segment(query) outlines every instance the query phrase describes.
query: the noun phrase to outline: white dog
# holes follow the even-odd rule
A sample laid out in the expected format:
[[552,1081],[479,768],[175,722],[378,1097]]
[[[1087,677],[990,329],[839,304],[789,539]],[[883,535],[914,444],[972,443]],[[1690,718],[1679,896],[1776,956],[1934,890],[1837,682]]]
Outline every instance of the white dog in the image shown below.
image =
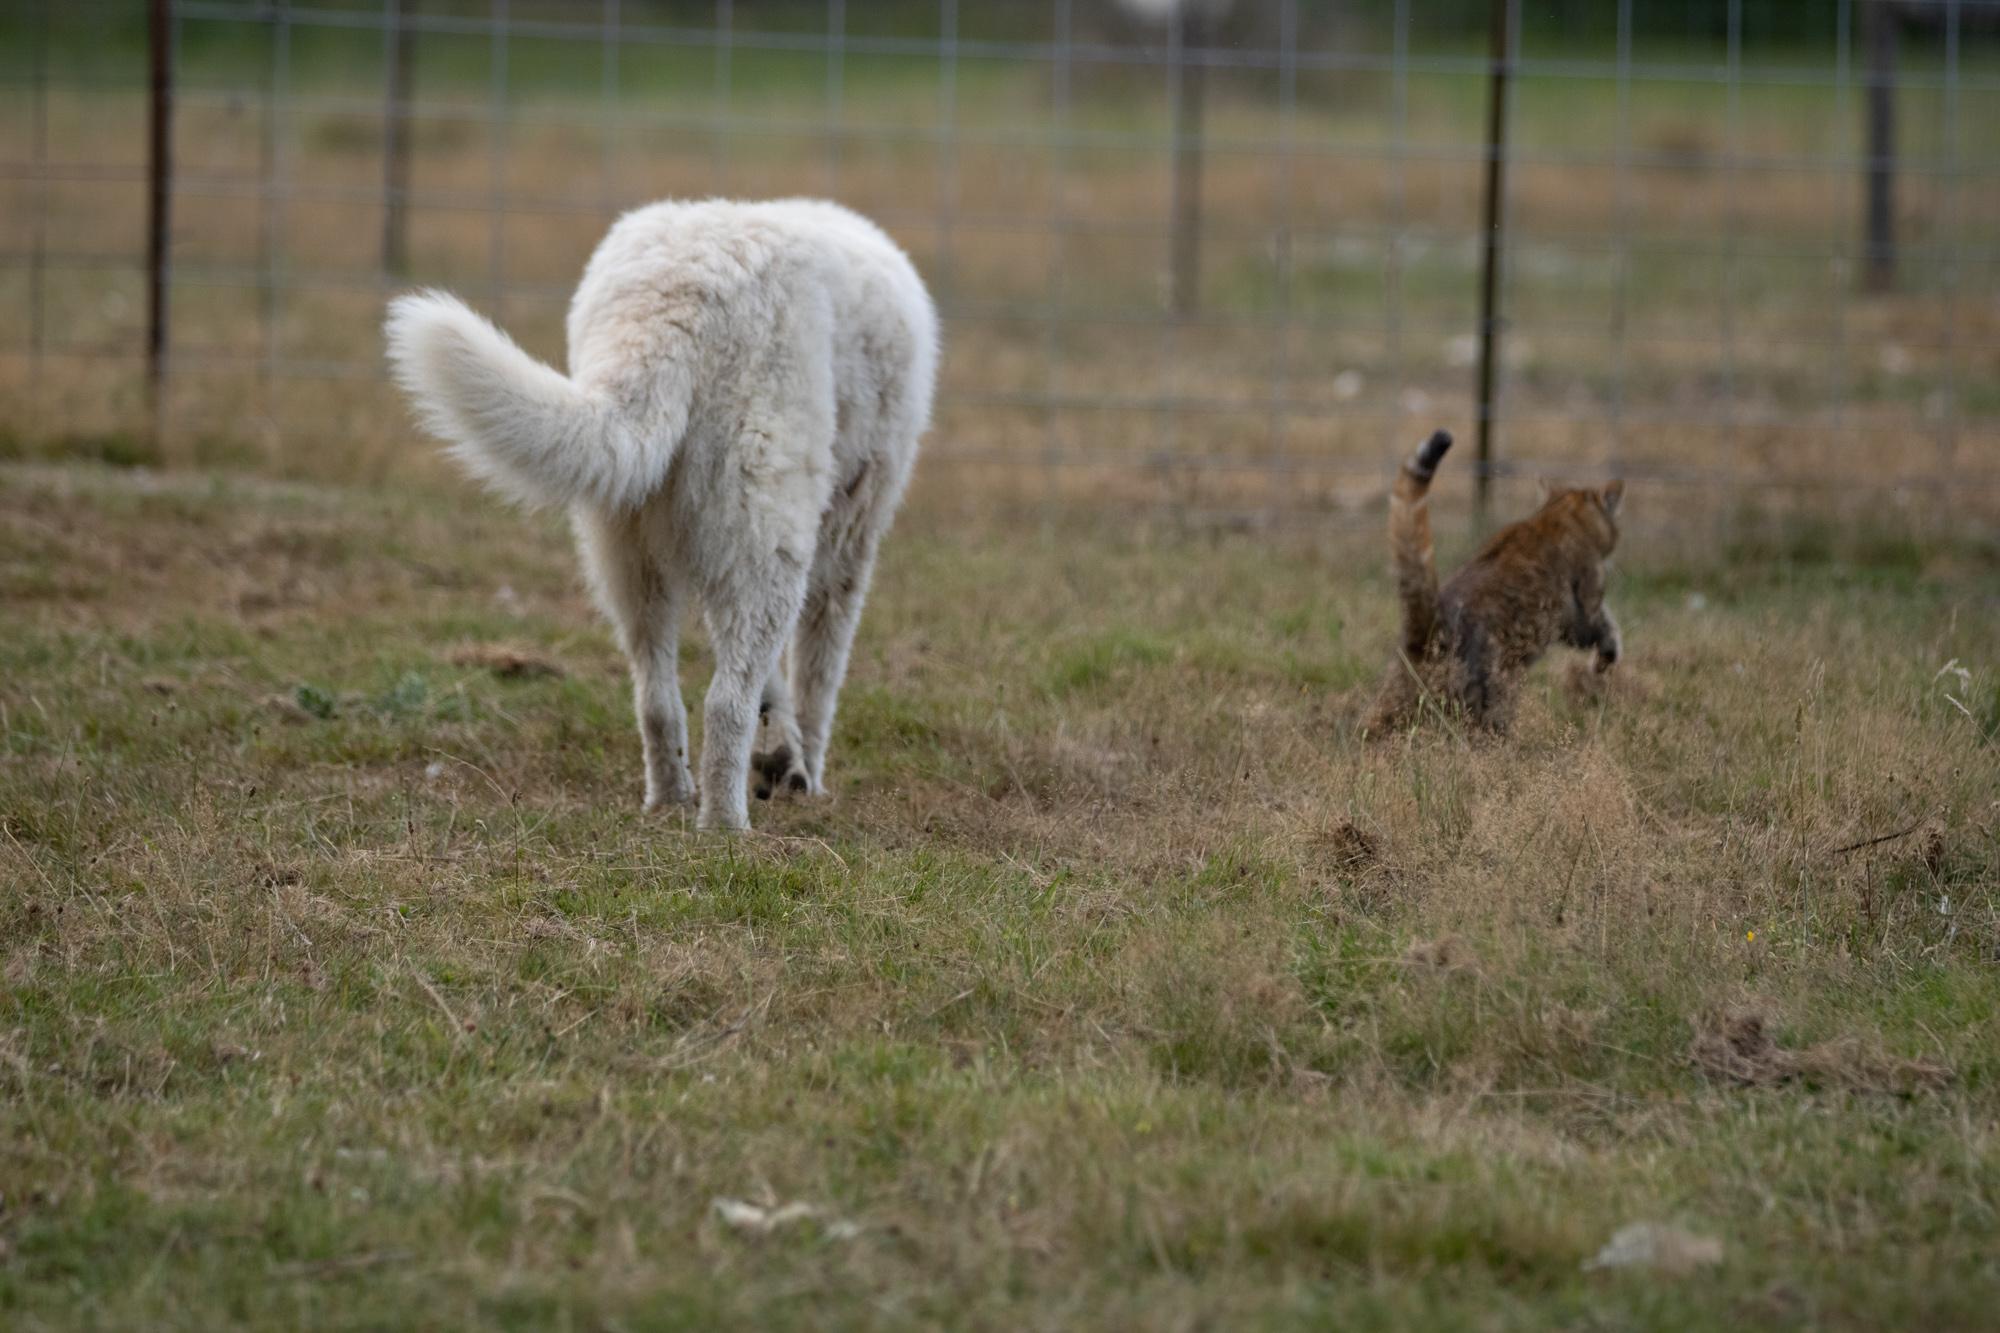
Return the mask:
[[396,298],[385,323],[389,359],[426,423],[473,474],[528,505],[567,505],[587,574],[630,659],[645,761],[647,809],[696,799],[676,671],[679,621],[691,595],[701,602],[717,659],[706,701],[698,823],[701,828],[747,828],[746,776],[760,717],[776,744],[756,757],[760,797],[778,789],[820,794],[835,707],[879,542],[893,519],[930,415],[939,342],[934,307],[908,258],[872,223],[830,202],[659,202],[621,217],[591,257],[568,314],[569,377],[531,358],[500,330],[452,297],[433,292]]

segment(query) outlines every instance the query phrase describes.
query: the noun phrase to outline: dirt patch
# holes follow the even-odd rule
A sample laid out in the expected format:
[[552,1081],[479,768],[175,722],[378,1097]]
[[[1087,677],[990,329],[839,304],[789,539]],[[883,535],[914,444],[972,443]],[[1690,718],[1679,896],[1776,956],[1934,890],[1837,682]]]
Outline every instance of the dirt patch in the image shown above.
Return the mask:
[[1858,1091],[1907,1095],[1948,1085],[1954,1076],[1950,1068],[1934,1062],[1891,1056],[1852,1037],[1837,1038],[1796,1052],[1780,1046],[1772,1035],[1773,1019],[1767,1012],[1752,1006],[1738,1006],[1698,1020],[1689,1056],[1697,1068],[1712,1078],[1747,1086],[1776,1086],[1794,1081]]
[[560,678],[568,674],[562,664],[551,657],[523,647],[497,644],[468,644],[455,649],[448,658],[453,665],[486,670],[503,679]]

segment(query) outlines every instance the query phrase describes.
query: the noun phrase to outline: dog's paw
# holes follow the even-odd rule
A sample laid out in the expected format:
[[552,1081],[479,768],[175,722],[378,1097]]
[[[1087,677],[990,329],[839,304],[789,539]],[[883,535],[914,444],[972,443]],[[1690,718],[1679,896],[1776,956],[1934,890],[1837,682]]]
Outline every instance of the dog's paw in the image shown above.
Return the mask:
[[775,751],[753,753],[751,765],[754,795],[760,800],[769,800],[775,795],[820,795],[801,760],[785,745],[780,745]]
[[750,828],[747,814],[733,811],[703,810],[697,815],[696,826],[697,831],[730,833],[745,832]]
[[691,775],[683,774],[681,783],[661,786],[649,785],[643,803],[643,810],[649,813],[669,810],[691,808],[697,804],[698,793]]

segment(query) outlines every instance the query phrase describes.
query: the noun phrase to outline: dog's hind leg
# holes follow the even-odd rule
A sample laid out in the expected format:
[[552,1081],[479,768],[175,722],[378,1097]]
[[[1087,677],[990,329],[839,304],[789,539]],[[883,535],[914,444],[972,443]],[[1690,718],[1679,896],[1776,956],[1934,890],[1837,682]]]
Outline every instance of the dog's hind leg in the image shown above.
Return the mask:
[[686,597],[674,570],[646,542],[642,520],[636,516],[606,517],[578,510],[573,521],[584,564],[603,609],[613,623],[631,665],[635,708],[645,761],[645,809],[692,804],[697,794],[687,761],[687,718],[677,679],[679,623]]
[[699,828],[740,829],[748,827],[746,775],[765,688],[777,667],[784,644],[796,624],[805,586],[805,561],[792,549],[783,546],[742,559],[701,593],[715,657],[715,672],[705,699]]
[[878,455],[866,462],[839,493],[823,522],[793,650],[793,679],[802,739],[807,792],[823,794],[826,758],[839,695],[846,674],[854,636],[869,589],[876,553],[900,499],[903,476],[891,460]]
[[809,782],[803,759],[804,751],[790,683],[790,652],[789,648],[766,682],[760,704],[758,747],[751,756],[751,779],[756,797],[761,800],[783,793],[801,793],[808,790]]

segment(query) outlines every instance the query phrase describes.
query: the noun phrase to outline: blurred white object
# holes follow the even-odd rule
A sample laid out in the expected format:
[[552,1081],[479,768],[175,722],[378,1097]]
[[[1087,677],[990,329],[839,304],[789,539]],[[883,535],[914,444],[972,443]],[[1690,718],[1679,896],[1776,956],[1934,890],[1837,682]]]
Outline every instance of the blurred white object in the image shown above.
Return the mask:
[[1661,1223],[1642,1222],[1627,1225],[1616,1232],[1602,1249],[1582,1266],[1584,1271],[1619,1268],[1643,1268],[1683,1277],[1703,1267],[1719,1264],[1723,1257],[1723,1245],[1718,1239],[1696,1235],[1681,1228]]
[[783,1226],[800,1221],[822,1219],[822,1229],[829,1238],[839,1240],[850,1239],[860,1234],[859,1225],[844,1219],[827,1219],[824,1210],[815,1205],[799,1202],[771,1207],[767,1207],[740,1200],[717,1197],[711,1205],[717,1216],[733,1229],[757,1235],[766,1235]]
[[1142,18],[1163,22],[1184,11],[1219,18],[1227,14],[1234,0],[1118,0],[1124,9]]

